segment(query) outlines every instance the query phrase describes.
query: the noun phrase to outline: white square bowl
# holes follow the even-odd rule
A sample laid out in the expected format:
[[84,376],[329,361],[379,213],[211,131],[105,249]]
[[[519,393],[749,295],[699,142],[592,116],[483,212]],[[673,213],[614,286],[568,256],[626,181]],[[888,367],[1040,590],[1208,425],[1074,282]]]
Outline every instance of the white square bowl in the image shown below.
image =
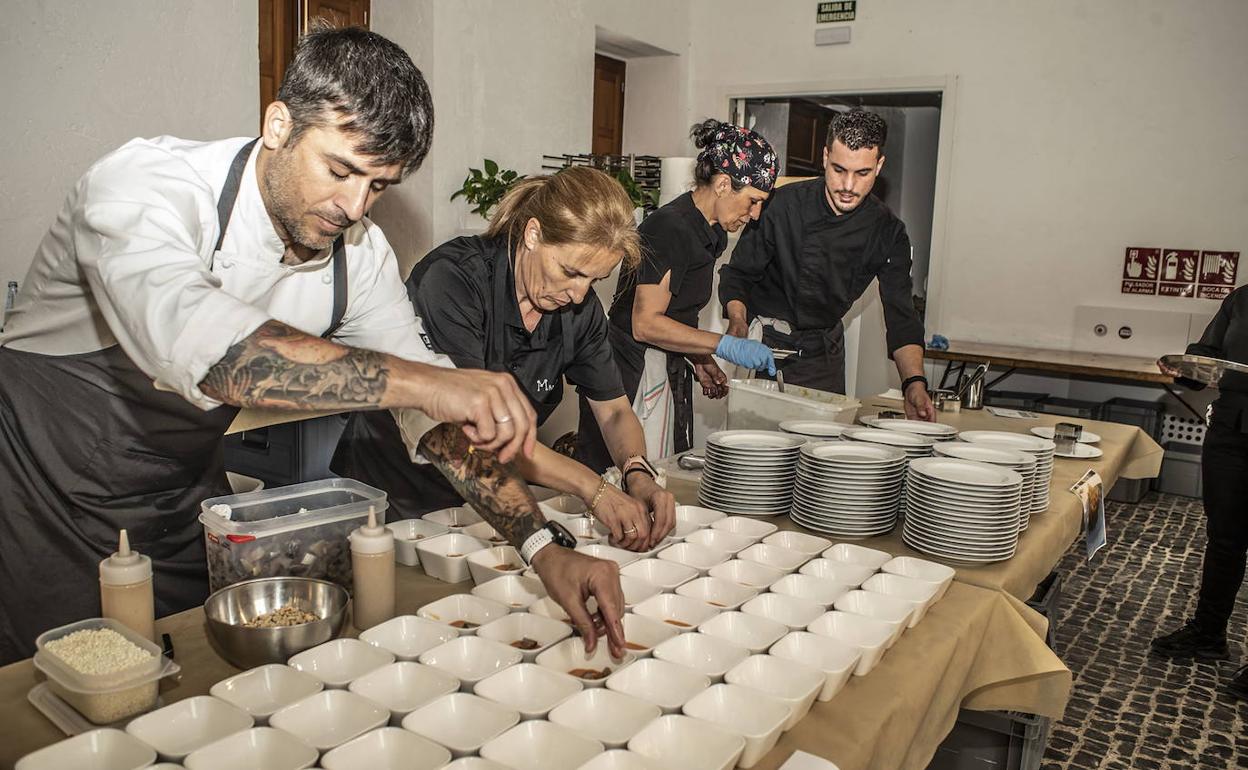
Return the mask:
[[621,575],[641,579],[659,587],[664,593],[673,591],[680,585],[698,577],[698,570],[676,562],[654,558],[648,558],[631,563],[621,569]]
[[716,520],[710,525],[712,529],[746,537],[756,542],[777,531],[778,527],[773,523],[743,516],[726,516],[725,518]]
[[649,657],[652,653],[654,647],[663,642],[680,634],[678,629],[657,619],[629,612],[624,615],[622,620],[626,643],[626,649],[638,657]]
[[709,677],[691,668],[655,658],[642,659],[609,677],[606,684],[607,689],[634,696],[658,705],[666,713],[678,713],[685,702],[710,685]]
[[733,555],[756,542],[755,540],[745,536],[711,528],[706,528],[692,533],[686,537],[684,542],[695,543]]
[[829,637],[804,631],[796,631],[787,635],[769,649],[769,654],[808,665],[820,670],[824,675],[824,682],[817,699],[822,702],[830,701],[841,689],[852,674],[861,656],[859,648]]
[[956,573],[954,569],[945,565],[909,556],[899,556],[885,563],[881,568],[883,572],[926,582],[939,586],[933,601],[941,599],[952,581]]
[[482,521],[463,528],[461,533],[470,536],[487,543],[490,547],[505,545],[509,544],[507,540],[504,536],[497,532],[492,525],[485,521]]
[[[528,607],[526,611],[532,614],[556,620],[571,626],[572,622],[566,610],[552,598],[548,596],[536,601]],[[591,597],[587,602],[586,606],[591,614],[597,611],[597,604],[595,599]]]
[[[514,648],[520,651],[525,661],[533,662],[540,653],[551,646],[569,637],[572,633],[571,627],[566,623],[546,617],[525,612],[517,612],[484,625],[478,631],[478,637],[491,640]],[[536,643],[535,647],[529,648],[525,640]]]
[[416,613],[418,617],[431,621],[445,624],[461,635],[474,635],[478,627],[508,615],[511,611],[510,607],[495,601],[468,594],[452,594],[420,607]]
[[573,677],[533,663],[520,663],[490,676],[477,683],[474,690],[476,694],[520,713],[522,720],[544,719],[549,712],[569,697],[582,690],[581,681]]
[[510,608],[513,613],[524,611],[534,602],[547,596],[547,592],[540,579],[518,575],[506,575],[476,586],[471,591],[472,595],[500,603]]
[[527,567],[514,547],[507,545],[495,545],[488,548],[473,552],[466,557],[471,577],[475,584],[479,586],[497,578],[509,575],[521,575]]
[[321,691],[325,686],[319,679],[282,664],[270,664],[249,670],[216,683],[209,691],[210,695],[241,709],[250,715],[257,725],[265,725],[272,714],[281,708],[303,698]]
[[815,577],[855,588],[859,586],[876,572],[873,568],[862,565],[822,558],[817,558],[808,562],[800,568],[799,573]]
[[832,545],[832,541],[825,538],[806,533],[791,531],[775,532],[761,540],[764,544],[775,545],[803,553],[812,558],[818,555]]
[[730,555],[725,552],[703,545],[686,541],[675,544],[659,552],[656,558],[681,564],[697,569],[699,575],[706,575],[711,568],[728,560]]
[[443,582],[454,583],[470,580],[471,574],[466,557],[471,553],[489,547],[487,542],[452,530],[452,532],[420,541],[416,546],[423,569],[427,575]]
[[745,549],[738,554],[739,559],[753,561],[782,571],[786,573],[792,572],[800,567],[812,557],[801,552],[780,546],[767,544],[760,542]]
[[709,527],[715,522],[727,517],[724,512],[709,508],[690,505],[678,505],[675,510],[675,514],[677,522],[687,522],[700,528]]
[[758,590],[725,579],[707,576],[698,578],[682,585],[677,588],[676,594],[689,597],[703,602],[722,611],[729,611],[739,609],[741,605],[758,595]]
[[224,767],[233,770],[303,770],[315,764],[319,755],[317,750],[285,731],[269,727],[257,727],[230,735],[196,750],[186,757],[182,765],[189,770],[217,770]]
[[608,748],[621,748],[647,724],[660,716],[662,712],[657,705],[636,697],[604,688],[594,688],[585,690],[570,697],[550,712],[548,719],[592,739],[600,741]]
[[771,592],[795,597],[817,603],[826,610],[841,596],[855,587],[810,575],[798,573],[791,573],[776,581],[771,587]]
[[76,735],[26,755],[17,762],[14,770],[64,770],[84,768],[138,768],[150,766],[157,758],[157,752],[148,745],[123,731],[110,728],[100,728]]
[[628,744],[629,750],[660,762],[663,766],[685,770],[728,770],[735,766],[745,747],[745,740],[742,736],[706,721],[682,715],[665,715],[653,721],[639,732]]
[[786,574],[784,571],[752,561],[738,559],[734,559],[715,566],[708,571],[708,576],[728,580],[759,591],[764,591]]
[[347,687],[353,680],[375,669],[393,662],[395,658],[389,651],[359,640],[350,638],[340,638],[322,644],[292,656],[288,662],[291,667],[317,678],[328,688],[342,689]]
[[578,518],[566,522],[565,526],[576,539],[576,546],[582,546],[602,543],[606,543],[610,535],[609,531],[599,523],[586,518]]
[[358,770],[365,767],[371,770],[388,770],[400,768],[404,770],[436,770],[445,766],[451,759],[450,751],[434,742],[398,727],[385,727],[368,733],[346,743],[325,754],[320,763],[324,770]]
[[854,675],[864,676],[870,672],[879,661],[886,650],[894,630],[890,624],[869,617],[833,610],[817,619],[808,626],[808,631],[819,635],[828,637],[857,648],[860,653],[860,658],[854,669]]
[[892,646],[900,637],[902,633],[908,626],[915,610],[915,603],[893,597],[861,590],[855,590],[847,593],[838,599],[833,605],[836,610],[869,617],[889,624],[894,631],[887,647]]
[[839,543],[829,548],[822,553],[823,558],[869,567],[873,572],[878,570],[893,558],[891,554],[878,550],[852,543]]
[[325,752],[371,730],[384,726],[389,720],[390,712],[372,701],[345,690],[326,690],[286,707],[275,713],[269,722],[272,726],[290,733],[321,752]]
[[677,519],[674,524],[673,528],[669,533],[667,538],[677,542],[685,540],[692,533],[704,528],[704,526],[688,521]]
[[402,519],[385,525],[393,533],[395,541],[395,561],[403,565],[416,567],[420,566],[419,556],[416,546],[420,541],[448,533],[449,529],[441,524],[421,519]]
[[762,653],[787,633],[789,629],[783,624],[770,619],[735,611],[720,614],[703,623],[697,630],[701,633],[723,639],[738,646],[746,648],[753,654]]
[[912,628],[920,622],[934,601],[941,587],[936,584],[886,573],[877,573],[863,583],[862,590],[880,594],[911,602],[915,606],[908,626]]
[[632,563],[642,558],[639,554],[623,549],[601,543],[582,546],[578,546],[575,550],[592,557],[616,562],[621,567]]
[[359,635],[360,640],[389,652],[399,661],[414,661],[425,651],[457,637],[459,632],[443,623],[428,620],[412,615],[401,615],[368,629]]
[[404,720],[401,727],[449,749],[454,757],[463,757],[477,753],[484,744],[517,724],[520,720],[519,713],[479,696],[461,692],[444,696],[411,713]]
[[751,768],[777,744],[791,710],[785,703],[752,689],[732,684],[716,684],[693,698],[683,707],[683,714],[700,719],[741,735],[745,740],[745,747],[737,763],[740,768]]
[[[537,656],[535,663],[558,672],[572,676],[578,680],[586,687],[603,687],[608,677],[628,666],[637,659],[632,653],[626,652],[623,658],[616,659],[611,656],[606,643],[602,639],[591,656],[585,653],[584,640],[579,637],[573,637],[557,643]],[[607,672],[603,676],[589,677],[579,674],[581,670]]]
[[655,658],[692,669],[710,678],[713,683],[722,682],[727,671],[750,655],[749,649],[715,636],[696,632],[685,634],[681,634],[657,646],[654,650]]
[[539,507],[548,520],[562,521],[570,518],[583,517],[588,510],[587,504],[577,496],[570,494],[560,493],[555,496],[539,501]]
[[185,699],[135,718],[126,726],[126,732],[156,750],[162,760],[180,763],[192,752],[231,734],[252,728],[255,722],[247,712],[219,699],[204,695]]
[[445,766],[444,770],[513,770],[499,763],[476,756],[468,756],[453,760],[450,764]]
[[808,625],[825,612],[824,606],[812,601],[779,593],[767,593],[758,596],[742,605],[741,612],[773,620],[782,623],[792,631],[805,629]]
[[603,744],[566,728],[544,720],[535,720],[521,723],[486,744],[481,750],[482,757],[506,764],[516,770],[575,770],[604,750]]
[[660,587],[639,578],[620,575],[619,579],[624,598],[624,606],[628,609],[662,592]]
[[824,677],[821,672],[805,664],[769,655],[753,655],[730,670],[725,677],[725,682],[757,690],[782,702],[791,710],[784,724],[783,730],[792,729],[809,711],[824,683]]
[[692,631],[700,624],[717,614],[719,610],[704,602],[690,597],[673,594],[658,594],[637,605],[633,610],[636,614],[646,616],[668,624],[682,632]]
[[366,698],[390,710],[390,725],[398,726],[407,714],[439,697],[457,691],[461,685],[458,679],[444,671],[415,662],[403,661],[381,667],[357,679],[350,684],[349,691]]
[[467,527],[485,521],[469,504],[436,510],[425,514],[420,519],[446,527],[452,532],[458,532]]
[[418,659],[420,663],[440,669],[460,680],[462,692],[470,692],[477,682],[508,667],[520,663],[524,655],[517,649],[491,640],[473,636],[462,636],[423,653]]
[[611,749],[595,757],[580,768],[580,770],[668,770],[666,766],[657,763],[651,759],[626,749]]

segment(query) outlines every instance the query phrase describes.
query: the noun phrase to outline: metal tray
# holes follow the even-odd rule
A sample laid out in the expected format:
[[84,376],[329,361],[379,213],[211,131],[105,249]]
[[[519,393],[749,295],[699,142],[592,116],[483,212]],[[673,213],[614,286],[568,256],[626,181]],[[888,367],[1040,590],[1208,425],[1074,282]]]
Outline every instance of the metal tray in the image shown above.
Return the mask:
[[1224,374],[1231,372],[1243,374],[1248,374],[1248,365],[1241,363],[1204,356],[1183,354],[1172,354],[1161,357],[1162,364],[1178,371],[1182,377],[1210,385],[1217,385]]

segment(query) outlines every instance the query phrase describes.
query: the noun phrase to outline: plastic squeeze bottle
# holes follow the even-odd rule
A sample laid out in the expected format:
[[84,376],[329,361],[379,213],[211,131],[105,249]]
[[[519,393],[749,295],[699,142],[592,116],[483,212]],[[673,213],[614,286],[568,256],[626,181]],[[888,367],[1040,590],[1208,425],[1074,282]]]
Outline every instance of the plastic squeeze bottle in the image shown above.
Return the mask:
[[396,608],[395,548],[393,532],[377,522],[375,507],[370,505],[368,523],[354,530],[349,537],[351,548],[354,592],[353,599],[353,624],[362,632],[395,616]]
[[158,643],[155,630],[153,576],[151,561],[149,557],[131,550],[126,529],[120,529],[118,551],[99,563],[102,613],[104,617],[116,620],[154,643]]

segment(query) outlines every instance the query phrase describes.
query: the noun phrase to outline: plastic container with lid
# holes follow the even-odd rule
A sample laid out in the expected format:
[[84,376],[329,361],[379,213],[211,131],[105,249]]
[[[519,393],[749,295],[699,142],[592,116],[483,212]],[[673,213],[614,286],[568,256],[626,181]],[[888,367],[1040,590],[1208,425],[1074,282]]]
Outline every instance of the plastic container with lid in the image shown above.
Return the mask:
[[[159,679],[181,671],[178,664],[163,657],[161,648],[122,623],[109,618],[91,618],[46,631],[37,638],[33,665],[48,676],[48,684],[54,693],[93,723],[106,725],[149,710],[157,703]],[[105,629],[113,630],[135,645],[151,654],[151,658],[141,663],[113,673],[95,675],[82,673],[45,647],[48,643],[78,631]]]
[[381,520],[388,506],[385,492],[351,479],[331,478],[322,480],[208,499],[202,502],[200,520],[204,526],[211,591],[252,578],[287,576],[320,578],[335,582],[348,590],[352,590],[352,571],[349,534],[367,520],[369,507],[374,506]]
[[761,379],[734,379],[729,382],[726,429],[778,430],[780,422],[791,420],[831,421],[848,424],[854,422],[861,404],[858,400],[840,394],[788,384],[784,393],[779,392],[777,382]]

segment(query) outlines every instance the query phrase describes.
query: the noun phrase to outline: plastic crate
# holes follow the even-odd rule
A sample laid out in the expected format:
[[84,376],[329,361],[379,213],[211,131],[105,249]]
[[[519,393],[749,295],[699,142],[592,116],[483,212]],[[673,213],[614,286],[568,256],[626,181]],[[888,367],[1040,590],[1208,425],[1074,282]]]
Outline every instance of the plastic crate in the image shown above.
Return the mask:
[[1201,469],[1201,455],[1202,447],[1178,442],[1166,442],[1161,472],[1157,482],[1158,490],[1166,493],[1195,498],[1202,497],[1203,489]]
[[1099,419],[1102,408],[1102,403],[1076,399],[1051,397],[1044,400],[1039,406],[1039,410],[1045,413],[1062,415],[1095,420]]
[[984,401],[986,405],[1040,412],[1042,403],[1049,398],[1048,394],[1031,392],[1013,391],[989,389],[985,393]]
[[1014,712],[976,711],[962,709],[953,729],[942,743],[928,766],[928,770],[1036,770],[1040,767],[1051,726],[1051,719],[1041,716]]
[[1041,614],[1049,621],[1048,629],[1046,635],[1046,643],[1051,649],[1056,635],[1058,612],[1063,592],[1063,582],[1061,576],[1057,571],[1053,571],[1043,580],[1039,583],[1031,598],[1026,601],[1027,605]]
[[726,428],[733,429],[778,430],[779,423],[788,420],[831,421],[852,425],[861,405],[859,401],[840,394],[789,384],[781,394],[775,381],[756,379],[734,379],[729,382]]
[[1152,488],[1155,479],[1124,479],[1120,478],[1106,495],[1106,499],[1111,501],[1134,504],[1140,502],[1143,498]]
[[1164,414],[1164,405],[1159,401],[1149,401],[1121,398],[1112,398],[1103,402],[1100,420],[1135,425],[1156,440],[1159,437]]

